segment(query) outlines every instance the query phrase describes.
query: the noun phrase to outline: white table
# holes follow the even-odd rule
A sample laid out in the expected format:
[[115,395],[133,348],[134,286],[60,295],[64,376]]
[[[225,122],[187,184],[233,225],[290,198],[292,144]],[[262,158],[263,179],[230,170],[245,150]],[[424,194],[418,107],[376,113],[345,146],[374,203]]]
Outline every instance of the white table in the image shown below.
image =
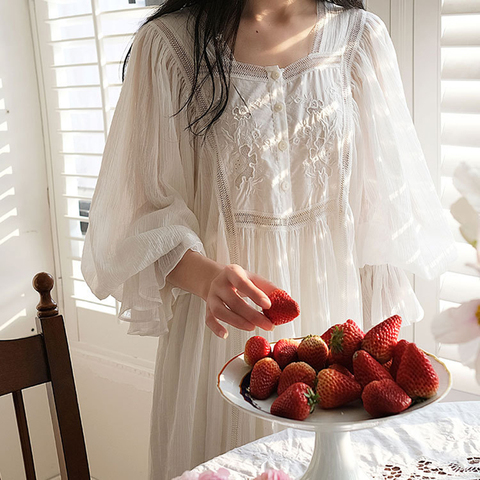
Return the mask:
[[[357,431],[351,433],[353,445],[361,468],[374,480],[394,479],[399,480],[435,480],[439,479],[472,480],[480,480],[480,402],[453,402],[451,403],[439,403],[404,417],[394,418],[376,428]],[[230,480],[252,479],[268,469],[280,469],[287,473],[294,479],[300,478],[308,466],[313,451],[314,433],[293,429],[287,429],[233,450],[196,467],[193,471],[199,473],[209,470],[217,470],[222,467],[230,470]]]

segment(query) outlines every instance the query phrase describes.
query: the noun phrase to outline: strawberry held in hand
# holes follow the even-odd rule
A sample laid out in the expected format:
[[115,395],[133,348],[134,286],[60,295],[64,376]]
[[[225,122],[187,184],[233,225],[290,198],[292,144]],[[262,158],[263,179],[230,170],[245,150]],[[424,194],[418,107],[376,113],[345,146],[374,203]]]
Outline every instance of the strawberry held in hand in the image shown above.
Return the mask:
[[281,395],[287,388],[295,383],[301,382],[306,384],[313,388],[316,380],[316,372],[311,366],[304,362],[295,362],[286,366],[280,376],[277,391],[278,395]]
[[263,400],[269,397],[277,388],[281,372],[280,368],[273,358],[267,357],[260,360],[255,364],[251,373],[250,382],[250,393],[253,398]]
[[309,414],[313,412],[317,401],[317,397],[311,388],[306,383],[295,383],[289,387],[275,400],[271,406],[270,414],[279,416],[296,420],[303,420],[307,418]]
[[366,351],[380,363],[383,364],[387,362],[392,358],[394,349],[396,345],[401,326],[402,320],[399,315],[393,315],[379,324],[370,329],[365,335],[360,348]]
[[391,379],[384,379],[371,382],[364,388],[362,395],[362,399],[365,410],[374,417],[379,417],[399,413],[405,410],[411,405],[412,401],[405,391]]
[[307,363],[317,371],[318,371],[324,368],[327,360],[329,351],[327,346],[323,339],[318,335],[309,335],[303,339],[298,347],[298,351],[297,351],[299,360]]
[[282,370],[289,364],[297,361],[298,357],[297,352],[299,342],[293,339],[280,339],[275,345],[273,351],[273,357],[277,362]]
[[255,336],[248,339],[245,345],[244,359],[246,363],[250,366],[254,366],[256,362],[263,358],[270,356],[271,352],[271,347],[269,342],[264,338],[260,336]]
[[398,385],[413,399],[426,399],[434,396],[439,388],[439,378],[430,361],[423,351],[418,348],[414,343],[409,343],[406,347],[401,359],[396,378]]
[[281,325],[289,322],[296,318],[300,313],[300,309],[298,303],[289,296],[284,290],[276,289],[268,296],[271,302],[271,307],[268,309],[263,309],[263,314],[275,325]]

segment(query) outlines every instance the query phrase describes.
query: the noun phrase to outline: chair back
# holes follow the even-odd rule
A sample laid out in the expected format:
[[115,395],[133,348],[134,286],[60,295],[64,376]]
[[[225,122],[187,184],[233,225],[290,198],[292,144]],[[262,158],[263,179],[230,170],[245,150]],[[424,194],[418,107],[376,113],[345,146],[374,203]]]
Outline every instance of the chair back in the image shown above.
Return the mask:
[[58,312],[57,306],[51,297],[54,281],[53,277],[47,273],[43,272],[36,275],[33,280],[33,286],[40,295],[40,301],[37,307],[36,325],[38,334],[28,337],[9,340],[0,340],[0,396],[11,394],[13,399],[26,475],[26,480],[36,480],[36,476],[22,392],[26,388],[46,383],[47,392],[62,480],[90,480],[90,475],[82,426],[65,328],[63,318]]

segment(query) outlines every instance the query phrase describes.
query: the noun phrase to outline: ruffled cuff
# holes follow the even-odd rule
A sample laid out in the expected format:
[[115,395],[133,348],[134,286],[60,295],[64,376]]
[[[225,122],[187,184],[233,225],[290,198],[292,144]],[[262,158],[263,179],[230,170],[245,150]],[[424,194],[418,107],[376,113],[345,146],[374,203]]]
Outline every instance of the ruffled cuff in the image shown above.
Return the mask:
[[362,292],[363,312],[364,331],[368,331],[373,326],[379,323],[392,315],[397,314],[402,317],[402,325],[406,326],[419,321],[424,317],[424,311],[418,300],[405,272],[400,268],[390,265],[367,265],[359,269],[360,275]]
[[148,268],[129,278],[124,285],[121,300],[121,307],[117,318],[130,323],[127,333],[132,335],[151,336],[159,336],[168,333],[168,323],[173,316],[173,307],[179,295],[190,293],[169,283],[166,278],[181,260],[188,249],[205,255],[203,244],[194,233],[186,235],[181,244],[160,258]]

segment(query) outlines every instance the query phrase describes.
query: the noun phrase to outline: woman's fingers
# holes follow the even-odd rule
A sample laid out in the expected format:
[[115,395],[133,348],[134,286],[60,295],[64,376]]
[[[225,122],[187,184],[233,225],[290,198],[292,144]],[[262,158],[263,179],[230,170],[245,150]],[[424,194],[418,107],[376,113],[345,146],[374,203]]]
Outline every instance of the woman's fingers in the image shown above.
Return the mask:
[[235,264],[231,264],[226,267],[228,281],[238,290],[250,298],[256,304],[265,309],[270,309],[271,303],[266,293],[259,288],[252,282],[243,268]]
[[252,282],[259,288],[267,295],[269,295],[275,290],[278,288],[277,286],[268,280],[261,276],[257,274],[252,272],[248,272],[248,275]]
[[220,297],[216,297],[211,300],[210,309],[215,318],[235,327],[243,330],[250,331],[255,329],[255,324],[227,307],[224,302]]
[[207,326],[211,329],[214,334],[221,338],[225,339],[228,337],[228,333],[227,329],[222,326],[216,319],[211,312],[209,308],[207,308],[206,314],[206,318],[205,322]]
[[229,290],[223,299],[224,303],[233,311],[251,323],[265,330],[271,331],[274,327],[270,320],[264,315],[246,303],[237,293],[232,290]]

